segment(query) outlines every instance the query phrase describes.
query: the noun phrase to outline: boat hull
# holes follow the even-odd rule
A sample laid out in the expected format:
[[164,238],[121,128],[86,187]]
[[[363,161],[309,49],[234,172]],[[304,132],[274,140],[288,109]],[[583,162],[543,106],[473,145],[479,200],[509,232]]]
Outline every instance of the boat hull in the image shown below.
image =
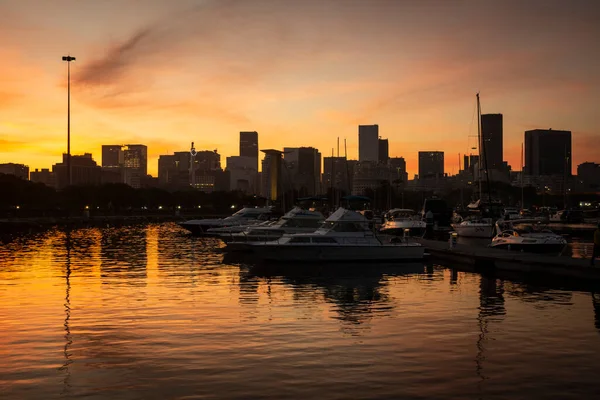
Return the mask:
[[185,223],[179,223],[178,225],[182,228],[186,229],[188,231],[193,235],[198,236],[218,236],[217,234],[213,234],[206,231],[209,229],[219,227],[219,225],[208,225],[194,224],[190,224],[183,222]]
[[454,230],[458,235],[463,237],[486,238],[492,238],[495,233],[495,225],[467,225],[453,224],[452,226]]
[[420,237],[425,234],[426,228],[424,227],[408,227],[410,228],[396,227],[390,228],[382,227],[380,230],[381,233],[384,234],[396,236],[404,236],[405,229],[409,229],[408,235],[415,237]]
[[491,248],[507,250],[514,251],[521,251],[531,253],[553,253],[560,254],[567,245],[566,244],[558,243],[546,244],[548,243],[540,244],[523,244],[504,243],[500,244],[494,244],[490,245]]
[[336,262],[381,262],[398,261],[421,260],[424,258],[424,246],[400,245],[364,246],[340,245],[329,245],[307,246],[254,244],[249,243],[248,246],[251,252],[259,258],[268,261],[305,262],[315,262],[319,261]]

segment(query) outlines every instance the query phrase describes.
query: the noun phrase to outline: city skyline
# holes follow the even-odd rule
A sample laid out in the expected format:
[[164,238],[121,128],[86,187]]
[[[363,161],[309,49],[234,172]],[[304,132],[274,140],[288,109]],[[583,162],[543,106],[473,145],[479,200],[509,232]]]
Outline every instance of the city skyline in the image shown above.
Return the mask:
[[77,2],[64,0],[55,4],[28,0],[4,2],[0,16],[0,54],[12,61],[1,66],[0,162],[25,163],[32,169],[47,168],[58,161],[66,150],[66,67],[60,57],[70,53],[78,58],[72,65],[71,154],[100,154],[101,145],[117,142],[147,144],[149,172],[156,177],[159,155],[186,149],[189,142],[195,142],[198,149],[218,149],[223,158],[238,154],[238,136],[241,131],[259,131],[261,149],[315,146],[325,157],[339,138],[347,140],[349,158],[358,159],[357,125],[379,124],[379,135],[389,140],[389,157],[404,157],[410,177],[418,172],[418,151],[445,151],[445,172],[458,172],[458,154],[468,154],[478,129],[474,115],[476,92],[481,91],[482,114],[501,113],[504,117],[504,159],[517,171],[525,131],[535,129],[571,130],[573,137],[573,168],[586,161],[599,162],[594,143],[600,136],[593,114],[600,99],[600,80],[596,73],[600,57],[593,49],[600,30],[596,23],[600,7],[588,2],[506,2],[498,9],[495,2],[370,2],[370,8],[353,1],[306,2],[301,5],[288,2],[256,1],[182,1],[174,5],[162,1],[128,2]]

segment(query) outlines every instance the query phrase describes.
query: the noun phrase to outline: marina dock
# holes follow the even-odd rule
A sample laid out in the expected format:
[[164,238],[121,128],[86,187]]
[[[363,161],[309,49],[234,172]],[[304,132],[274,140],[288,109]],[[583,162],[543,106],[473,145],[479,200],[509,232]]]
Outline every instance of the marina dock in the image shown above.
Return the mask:
[[426,251],[431,254],[432,258],[444,261],[448,261],[468,267],[473,270],[480,272],[491,272],[498,270],[516,272],[553,278],[566,278],[600,282],[600,261],[594,268],[589,265],[590,259],[579,259],[562,256],[528,253],[504,250],[461,244],[457,244],[451,250],[448,242],[423,239],[417,239],[421,244],[426,247]]

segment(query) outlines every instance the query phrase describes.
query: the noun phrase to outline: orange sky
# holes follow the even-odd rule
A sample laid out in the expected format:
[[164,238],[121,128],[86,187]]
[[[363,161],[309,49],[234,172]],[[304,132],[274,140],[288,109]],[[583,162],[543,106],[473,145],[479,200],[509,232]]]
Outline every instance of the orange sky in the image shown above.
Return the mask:
[[69,52],[78,58],[72,65],[72,153],[92,152],[99,164],[101,144],[142,143],[149,146],[149,173],[156,175],[158,155],[187,149],[193,140],[198,149],[217,149],[223,157],[237,155],[239,131],[258,130],[261,149],[312,145],[328,156],[338,137],[347,139],[349,156],[356,159],[358,124],[379,124],[381,135],[390,139],[390,156],[405,156],[410,176],[417,172],[418,150],[445,150],[447,173],[458,172],[458,153],[466,153],[475,143],[475,93],[480,90],[483,113],[504,113],[504,157],[515,169],[519,169],[521,143],[525,129],[546,128],[573,130],[573,166],[585,161],[600,162],[600,152],[594,142],[600,138],[597,115],[600,98],[600,26],[600,7],[595,2],[546,0],[516,1],[398,1],[310,0],[303,2],[265,0],[181,1],[171,2],[155,0],[56,1],[4,0],[0,7],[0,162],[27,163],[32,169],[52,166],[66,149],[66,65],[60,58]]

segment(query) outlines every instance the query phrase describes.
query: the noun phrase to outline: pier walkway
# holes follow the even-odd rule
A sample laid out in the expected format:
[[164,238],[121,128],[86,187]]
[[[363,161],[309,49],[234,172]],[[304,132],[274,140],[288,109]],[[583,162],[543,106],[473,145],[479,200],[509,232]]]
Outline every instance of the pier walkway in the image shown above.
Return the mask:
[[557,278],[569,278],[600,282],[600,260],[594,268],[589,265],[590,259],[578,259],[561,256],[528,253],[462,244],[458,244],[451,250],[447,241],[438,241],[423,239],[417,239],[427,250],[434,259],[443,260],[470,266],[475,270],[483,272],[490,272],[494,269],[540,275]]

